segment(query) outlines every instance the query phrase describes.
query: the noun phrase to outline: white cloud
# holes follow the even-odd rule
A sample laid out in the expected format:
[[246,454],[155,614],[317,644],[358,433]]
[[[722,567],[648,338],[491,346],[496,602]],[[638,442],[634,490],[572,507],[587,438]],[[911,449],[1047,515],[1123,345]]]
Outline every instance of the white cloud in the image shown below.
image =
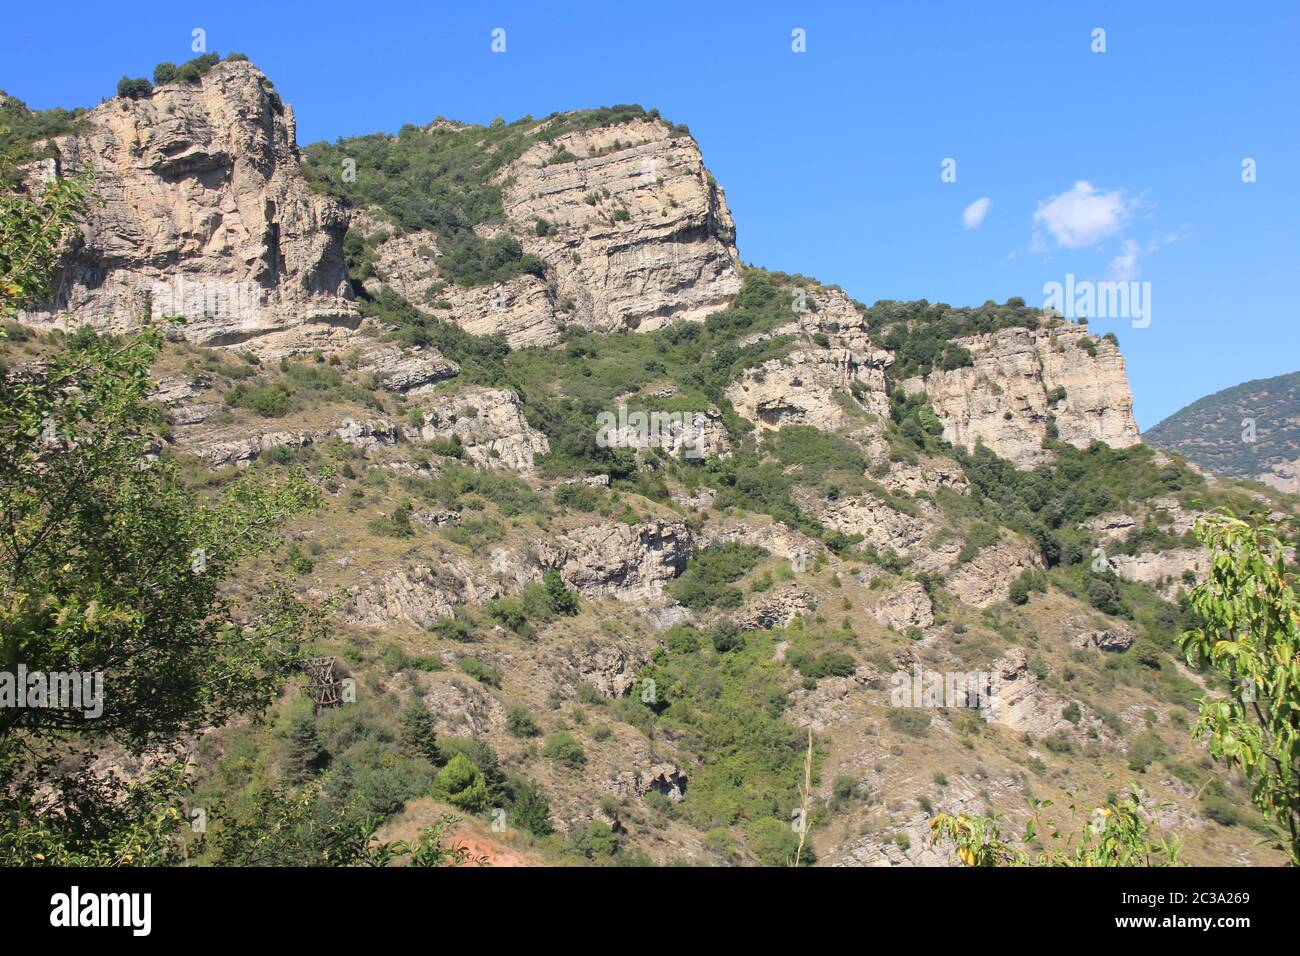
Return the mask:
[[993,201],[988,197],[983,197],[968,205],[962,215],[962,221],[967,230],[979,228],[990,210]]
[[1040,250],[1049,248],[1042,231],[1049,233],[1056,246],[1075,249],[1092,246],[1117,233],[1132,216],[1138,205],[1137,199],[1131,199],[1121,190],[1101,191],[1086,181],[1077,181],[1070,190],[1038,203],[1033,219],[1035,226],[1034,246]]
[[1108,278],[1119,281],[1131,281],[1136,279],[1140,273],[1140,258],[1144,250],[1136,240],[1130,239],[1124,239],[1122,243],[1122,250],[1119,255],[1112,259],[1108,267]]
[[1178,242],[1187,237],[1186,231],[1178,231],[1158,237],[1142,242],[1129,238],[1122,239],[1120,253],[1112,258],[1108,266],[1107,278],[1116,281],[1132,281],[1137,279],[1141,272],[1142,258],[1167,245]]

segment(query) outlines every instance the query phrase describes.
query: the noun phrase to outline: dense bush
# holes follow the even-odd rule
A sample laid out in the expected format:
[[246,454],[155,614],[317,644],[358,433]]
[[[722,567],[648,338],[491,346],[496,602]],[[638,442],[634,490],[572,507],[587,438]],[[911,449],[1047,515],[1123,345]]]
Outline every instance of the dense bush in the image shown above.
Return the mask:
[[1035,328],[1039,325],[1041,311],[1025,306],[1022,299],[1012,299],[1003,305],[987,302],[983,306],[954,308],[942,303],[931,304],[926,300],[903,302],[888,300],[878,301],[867,310],[867,322],[874,338],[897,355],[890,374],[897,380],[927,374],[936,368],[951,370],[970,365],[972,361],[969,351],[952,340],[1011,327]]
[[152,94],[153,86],[147,78],[131,78],[124,76],[117,83],[117,96],[132,99],[147,97]]
[[673,598],[693,610],[724,609],[738,607],[743,599],[742,593],[730,585],[754,567],[766,556],[767,552],[758,546],[735,543],[724,543],[705,548],[694,555],[688,565],[686,571],[669,585],[669,591]]
[[570,733],[566,731],[559,731],[548,736],[545,741],[543,752],[545,756],[565,766],[576,769],[586,763],[585,749],[580,741]]

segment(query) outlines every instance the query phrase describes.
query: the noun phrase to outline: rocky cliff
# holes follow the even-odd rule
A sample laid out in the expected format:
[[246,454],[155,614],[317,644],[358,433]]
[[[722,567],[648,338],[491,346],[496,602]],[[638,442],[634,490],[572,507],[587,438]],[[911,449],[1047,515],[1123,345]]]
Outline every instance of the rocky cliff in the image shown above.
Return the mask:
[[678,321],[700,321],[729,302],[742,286],[733,223],[722,191],[705,168],[696,142],[686,133],[658,119],[648,118],[571,132],[534,143],[494,177],[502,189],[502,221],[479,224],[475,230],[486,238],[510,234],[547,264],[546,277],[526,273],[502,282],[467,287],[448,281],[438,264],[443,252],[434,233],[420,229],[394,232],[377,209],[360,212],[353,226],[368,236],[384,231],[376,250],[375,276],[367,285],[373,292],[386,283],[411,302],[431,306],[472,334],[503,333],[512,347],[555,345],[566,323],[605,332],[633,329],[647,331]]
[[305,348],[330,342],[339,328],[358,324],[340,248],[348,219],[336,201],[309,192],[301,176],[293,113],[274,91],[269,80],[248,62],[227,60],[197,82],[160,85],[149,98],[113,98],[85,114],[85,131],[55,139],[63,175],[93,169],[95,187],[104,200],[63,257],[54,300],[24,316],[24,321],[37,325],[57,322],[69,312],[72,324],[115,330],[137,326],[144,316],[184,315],[186,337],[201,344]]
[[[696,141],[662,122],[647,120],[567,134],[531,148],[505,171],[503,203],[509,225],[528,236],[526,247],[553,265],[558,299],[572,301],[578,324],[605,331],[628,329],[651,330],[678,320],[699,321],[724,306],[740,289],[739,258],[735,245],[735,228],[721,189],[705,169]],[[554,231],[540,237],[533,225],[540,219],[549,223]]]
[[1031,467],[1051,457],[1042,445],[1052,421],[1061,440],[1082,448],[1097,440],[1115,447],[1126,447],[1140,442],[1123,358],[1114,342],[1091,336],[1084,325],[1063,324],[1032,330],[1013,328],[957,340],[972,355],[974,365],[912,378],[902,384],[910,393],[924,389],[944,426],[944,438],[971,451],[978,442],[1022,467]]

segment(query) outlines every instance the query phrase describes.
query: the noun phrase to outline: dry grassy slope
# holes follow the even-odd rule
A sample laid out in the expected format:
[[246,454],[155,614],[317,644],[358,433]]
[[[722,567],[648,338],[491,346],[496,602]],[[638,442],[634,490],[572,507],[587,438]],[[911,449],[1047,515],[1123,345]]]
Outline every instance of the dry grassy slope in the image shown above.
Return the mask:
[[[549,497],[554,482],[522,476],[546,501],[535,513],[509,515],[491,494],[461,495],[461,519],[481,521],[479,529],[460,541],[439,526],[396,539],[376,532],[373,519],[392,514],[402,500],[417,496],[402,481],[427,458],[437,471],[457,464],[409,441],[361,450],[330,439],[292,454],[313,469],[351,470],[325,483],[322,507],[291,522],[288,536],[312,565],[298,576],[302,589],[319,597],[370,586],[415,565],[468,572],[482,596],[517,593],[520,582],[541,572],[526,559],[540,543],[594,522],[617,524],[628,508],[639,521],[687,521],[696,542],[737,539],[763,543],[772,553],[736,584],[747,594],[739,616],[781,594],[798,590],[808,611],[792,632],[750,632],[751,646],[779,658],[790,639],[847,621],[852,633],[838,644],[860,664],[854,676],[808,681],[786,669],[790,722],[815,730],[820,757],[813,843],[822,864],[938,863],[945,857],[925,844],[929,808],[1006,812],[1018,832],[1026,796],[1052,799],[1063,816],[1072,790],[1086,809],[1133,780],[1154,803],[1168,802],[1158,821],[1182,837],[1188,861],[1237,865],[1278,864],[1282,856],[1254,845],[1255,832],[1206,820],[1196,798],[1209,780],[1224,778],[1189,739],[1186,702],[1201,692],[1167,659],[1157,671],[1133,666],[1120,655],[1070,647],[1081,625],[1103,628],[1119,624],[1054,587],[1018,608],[1002,599],[982,611],[937,591],[936,621],[919,640],[880,623],[869,611],[905,583],[894,573],[839,560],[828,553],[793,572],[791,552],[816,543],[761,516],[658,503],[631,493],[601,493],[598,514],[567,513]],[[327,648],[346,662],[367,692],[422,696],[432,704],[440,735],[478,736],[494,748],[504,769],[534,780],[547,796],[561,839],[493,834],[471,823],[476,848],[517,861],[570,861],[561,837],[609,814],[597,806],[622,774],[669,763],[691,776],[700,757],[686,740],[627,715],[615,700],[583,695],[579,685],[633,676],[661,640],[663,620],[647,614],[647,602],[589,595],[576,616],[559,618],[526,639],[480,618],[476,641],[467,645],[438,636],[426,622],[397,617],[367,627],[340,619]],[[208,404],[205,420],[172,427],[170,437],[190,476],[201,483],[221,485],[236,469],[211,470],[184,454],[242,434],[317,432],[349,418],[400,421],[459,392],[454,380],[417,397],[389,394],[340,356],[340,381],[270,419],[222,401],[248,371],[247,359],[173,343],[155,369],[160,381],[201,379],[207,387],[172,408]],[[984,669],[1014,646],[1023,648],[1043,678],[1039,689],[1050,717],[1077,701],[1096,736],[1067,724],[1062,732],[1031,733],[982,721],[963,711],[933,711],[929,727],[919,731],[896,724],[889,702],[888,674],[914,665],[937,671]],[[668,803],[620,796],[616,815],[625,852],[640,851],[656,862],[754,862],[743,846],[720,844],[689,824]],[[518,739],[506,730],[505,710],[516,703],[528,707],[544,735],[565,729],[581,739],[588,759],[580,769],[561,766],[542,755],[541,737]],[[1166,752],[1141,774],[1128,768],[1129,752],[1140,735]],[[500,674],[499,687],[471,678],[457,663],[466,652]],[[420,800],[389,823],[392,834],[404,834],[431,812]],[[33,340],[5,345],[8,361],[37,358],[49,343]],[[283,556],[265,557],[247,571],[247,582],[283,566]],[[514,562],[502,573],[489,567],[494,549],[510,553]],[[1228,781],[1228,797],[1252,815],[1239,781]],[[854,795],[835,798],[832,785],[841,776],[854,781]],[[954,528],[928,537],[938,554]],[[917,478],[902,466],[884,480]],[[752,583],[771,577],[774,587],[756,592]],[[600,653],[616,648],[614,664]]]

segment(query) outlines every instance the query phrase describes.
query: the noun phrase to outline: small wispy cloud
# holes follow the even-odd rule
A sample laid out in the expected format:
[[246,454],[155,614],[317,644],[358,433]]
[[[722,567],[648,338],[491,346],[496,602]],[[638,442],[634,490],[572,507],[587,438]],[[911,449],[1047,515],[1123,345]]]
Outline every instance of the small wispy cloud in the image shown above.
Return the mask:
[[1186,238],[1185,232],[1176,232],[1143,242],[1128,238],[1122,240],[1120,252],[1108,262],[1107,279],[1119,281],[1132,281],[1138,278],[1141,272],[1143,258],[1164,246]]
[[1139,200],[1120,190],[1102,191],[1086,181],[1078,181],[1067,191],[1038,202],[1033,218],[1035,228],[1034,249],[1044,251],[1054,246],[1075,249],[1093,246],[1118,233],[1133,216],[1139,205]]
[[1108,278],[1119,281],[1133,281],[1140,275],[1140,261],[1143,250],[1140,244],[1136,240],[1130,239],[1124,239],[1122,243],[1121,252],[1110,261],[1108,268]]
[[970,230],[979,228],[982,224],[992,206],[992,200],[988,197],[982,197],[973,202],[963,210],[962,219],[965,229]]

